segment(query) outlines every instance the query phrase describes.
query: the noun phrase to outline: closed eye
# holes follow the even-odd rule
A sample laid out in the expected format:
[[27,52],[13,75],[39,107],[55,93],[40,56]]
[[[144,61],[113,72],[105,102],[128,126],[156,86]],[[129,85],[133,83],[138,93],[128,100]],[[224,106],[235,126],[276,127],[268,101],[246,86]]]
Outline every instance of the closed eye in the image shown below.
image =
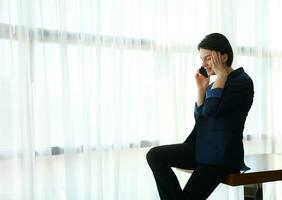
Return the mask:
[[211,59],[211,55],[208,55],[206,56],[200,59],[202,59],[202,61],[210,61]]

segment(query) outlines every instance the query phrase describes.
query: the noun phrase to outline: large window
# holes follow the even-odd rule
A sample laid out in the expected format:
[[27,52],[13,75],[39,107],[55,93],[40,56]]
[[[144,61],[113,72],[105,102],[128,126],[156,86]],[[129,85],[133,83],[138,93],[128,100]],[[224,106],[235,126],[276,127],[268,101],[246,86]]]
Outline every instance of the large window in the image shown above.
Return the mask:
[[[218,1],[175,1],[169,0],[165,2],[145,0],[106,1],[64,1],[54,0],[50,1],[36,0],[23,4],[15,0],[7,1],[1,0],[0,4],[1,82],[1,122],[1,134],[5,135],[2,148],[9,148],[9,141],[21,129],[14,124],[18,110],[16,101],[19,89],[17,83],[21,74],[17,71],[23,61],[28,61],[30,78],[31,90],[32,128],[35,150],[39,151],[53,147],[63,148],[94,149],[98,146],[104,148],[127,147],[137,147],[172,141],[182,141],[193,127],[193,106],[195,99],[193,75],[200,62],[198,58],[196,44],[205,34],[215,31],[224,33],[230,38],[236,57],[234,63],[235,67],[244,66],[246,71],[252,76],[255,84],[255,100],[246,125],[245,136],[262,137],[262,135],[278,135],[280,128],[277,111],[278,103],[282,98],[278,87],[281,59],[281,49],[279,45],[281,28],[276,23],[279,18],[279,12],[273,12],[281,6],[279,1],[236,1],[229,3]],[[237,9],[229,10],[234,5]]]

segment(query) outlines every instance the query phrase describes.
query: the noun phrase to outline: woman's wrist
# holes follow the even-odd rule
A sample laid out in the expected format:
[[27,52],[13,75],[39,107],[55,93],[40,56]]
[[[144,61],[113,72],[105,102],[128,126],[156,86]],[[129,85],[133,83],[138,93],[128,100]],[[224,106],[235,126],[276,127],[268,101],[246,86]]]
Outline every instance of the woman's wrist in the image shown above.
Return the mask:
[[198,95],[200,95],[205,94],[206,88],[198,88]]
[[219,75],[219,77],[218,75],[212,87],[212,89],[217,88],[224,88],[226,80],[227,80],[227,76],[223,75]]
[[228,74],[226,70],[220,70],[220,71],[216,73],[217,78],[224,79],[226,79],[228,76]]

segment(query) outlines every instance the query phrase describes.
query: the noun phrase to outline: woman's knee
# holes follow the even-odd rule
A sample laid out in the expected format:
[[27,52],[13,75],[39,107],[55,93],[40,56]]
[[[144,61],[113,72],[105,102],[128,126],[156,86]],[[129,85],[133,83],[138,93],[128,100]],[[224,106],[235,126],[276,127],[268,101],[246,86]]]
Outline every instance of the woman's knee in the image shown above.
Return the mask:
[[146,157],[147,161],[149,164],[157,160],[158,158],[159,151],[159,147],[157,146],[152,148],[147,152]]

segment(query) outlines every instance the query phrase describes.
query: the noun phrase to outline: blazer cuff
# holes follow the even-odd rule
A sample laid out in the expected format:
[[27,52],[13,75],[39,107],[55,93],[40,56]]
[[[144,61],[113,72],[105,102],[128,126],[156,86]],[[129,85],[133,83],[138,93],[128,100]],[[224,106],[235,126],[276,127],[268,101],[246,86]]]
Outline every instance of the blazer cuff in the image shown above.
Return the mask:
[[202,109],[204,104],[203,104],[200,106],[197,105],[197,103],[195,103],[195,107],[194,108],[196,112],[200,112]]

